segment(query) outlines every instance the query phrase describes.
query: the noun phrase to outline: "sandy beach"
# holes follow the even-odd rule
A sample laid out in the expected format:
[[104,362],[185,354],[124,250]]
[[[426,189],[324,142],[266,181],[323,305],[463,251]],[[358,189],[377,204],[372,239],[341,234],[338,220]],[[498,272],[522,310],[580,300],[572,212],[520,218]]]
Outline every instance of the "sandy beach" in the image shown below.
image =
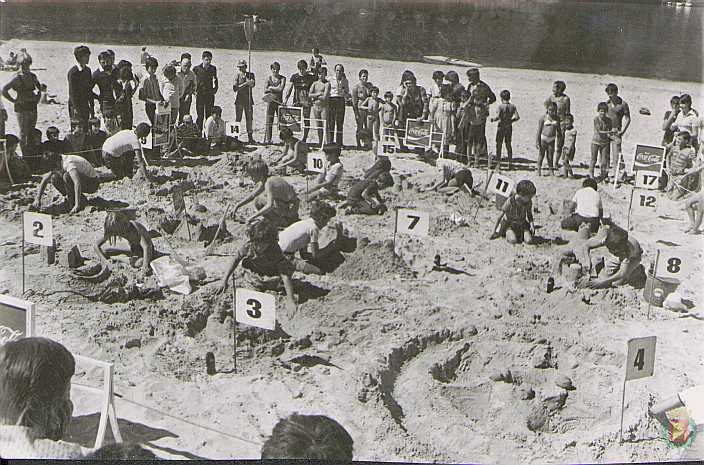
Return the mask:
[[[390,208],[405,207],[431,212],[430,237],[397,236],[397,260],[392,256],[393,216],[336,216],[357,239],[357,247],[334,272],[321,276],[294,275],[300,302],[295,316],[287,313],[282,295],[277,296],[279,330],[271,332],[238,325],[237,373],[232,373],[232,297],[215,295],[217,282],[243,238],[244,225],[228,220],[229,238],[204,259],[204,242],[165,233],[153,240],[159,252],[174,252],[207,271],[206,283],[187,296],[159,290],[153,275],[141,283],[124,259],[107,283],[93,284],[78,281],[62,263],[42,265],[38,246],[26,247],[26,299],[38,303],[36,334],[60,341],[74,353],[114,363],[117,413],[123,440],[143,443],[164,458],[189,459],[259,458],[261,445],[279,419],[293,412],[325,414],[339,421],[355,440],[355,460],[499,463],[539,463],[661,461],[678,459],[682,452],[663,441],[660,425],[646,414],[655,401],[704,381],[704,321],[646,304],[639,289],[575,290],[564,284],[548,295],[544,289],[555,253],[573,234],[560,229],[561,203],[581,187],[581,180],[535,176],[535,131],[554,80],[565,80],[578,132],[575,174],[585,175],[596,105],[605,99],[604,86],[613,81],[631,108],[632,122],[623,144],[628,166],[637,144],[660,145],[661,123],[671,95],[691,93],[695,108],[702,108],[702,83],[661,81],[619,76],[482,67],[480,76],[496,94],[508,88],[521,116],[513,132],[514,158],[525,159],[519,170],[507,173],[516,181],[529,178],[538,186],[534,203],[538,245],[512,247],[503,240],[487,240],[498,211],[492,202],[417,191],[438,179],[438,170],[406,154],[392,160],[392,173],[400,186],[383,192]],[[259,147],[236,162],[229,155],[166,161],[151,168],[157,179],[150,187],[127,179],[104,184],[89,206],[77,214],[55,216],[53,224],[59,258],[76,244],[85,258],[98,262],[92,247],[102,231],[106,208],[129,205],[139,210],[138,220],[156,230],[173,210],[170,193],[184,181],[191,188],[186,197],[192,232],[216,225],[227,204],[239,201],[251,188],[251,182],[233,170],[257,153],[270,162],[279,146]],[[690,265],[678,292],[704,311],[702,235],[685,235],[687,220],[681,205],[658,193],[656,214],[631,218],[632,233],[642,244],[646,269],[660,249],[681,250]],[[73,63],[73,42],[10,41],[0,45],[0,56],[25,46],[39,69],[36,73],[63,105],[39,106],[38,129],[56,125],[65,135],[69,127],[66,72]],[[21,296],[21,216],[35,194],[36,184],[0,196],[0,292]],[[330,67],[343,63],[352,87],[363,67],[380,91],[396,91],[402,71],[410,69],[428,89],[433,71],[453,69],[429,64],[331,56],[322,51]],[[619,443],[620,409],[628,339],[653,335],[658,337],[654,376],[627,383],[623,433],[627,441]],[[263,86],[272,61],[280,62],[283,75],[290,77],[298,59],[310,59],[309,53],[262,52],[252,51],[251,68],[255,75],[254,139],[264,139]],[[247,51],[212,49],[221,87],[216,99],[225,120],[234,120],[234,65]],[[96,398],[76,390],[71,440],[91,447],[98,419]],[[605,207],[618,224],[625,225],[632,187],[599,186]],[[373,161],[372,153],[344,149],[343,192]],[[97,53],[111,47],[119,59],[138,62],[140,47],[91,43],[91,69],[97,68]],[[148,47],[161,65],[188,50],[198,65],[201,49]],[[344,145],[354,145],[354,116],[347,107]],[[205,353],[214,352],[219,373],[209,377],[205,371]],[[431,270],[436,253],[458,274]],[[471,219],[476,210],[476,221],[459,227],[449,219],[454,212]],[[569,376],[576,389],[567,391],[554,385],[559,376]],[[7,133],[16,132],[17,122],[8,101]],[[135,124],[146,119],[143,104],[135,99]],[[513,382],[493,382],[491,375],[511,371]],[[300,193],[308,181],[302,176],[287,177]],[[496,125],[487,124],[487,140],[493,153]],[[95,384],[95,374],[79,372],[78,381]],[[473,169],[474,181],[483,182],[487,172]],[[324,244],[335,235],[330,227],[320,240]],[[533,431],[526,424],[537,419],[540,426]],[[0,71],[2,85],[13,75]],[[549,361],[543,368],[535,367],[541,357]],[[641,106],[650,109],[650,117],[639,113]],[[464,69],[455,68],[465,84]],[[302,202],[302,218],[309,207]]]

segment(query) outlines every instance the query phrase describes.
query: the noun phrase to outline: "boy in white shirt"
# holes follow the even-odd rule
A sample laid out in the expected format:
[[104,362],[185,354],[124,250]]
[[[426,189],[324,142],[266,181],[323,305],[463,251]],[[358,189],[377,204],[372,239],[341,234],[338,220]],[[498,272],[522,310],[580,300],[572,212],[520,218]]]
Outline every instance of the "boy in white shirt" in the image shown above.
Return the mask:
[[31,206],[37,210],[41,210],[41,199],[46,187],[50,183],[63,195],[68,198],[69,203],[73,204],[70,213],[77,213],[82,205],[83,193],[96,193],[100,184],[98,174],[87,160],[77,155],[71,155],[49,154],[45,159],[51,171],[45,174],[42,179],[34,202]]
[[597,183],[594,178],[588,177],[583,181],[581,189],[576,192],[571,202],[573,213],[561,221],[561,227],[566,230],[577,231],[582,223],[588,223],[590,227],[590,232],[595,233],[598,231],[601,218],[603,214],[603,207],[601,197],[597,190]]
[[344,170],[343,166],[340,160],[340,146],[336,144],[326,144],[323,149],[326,156],[327,162],[323,172],[319,174],[315,185],[306,192],[309,197],[321,198],[322,197],[335,197],[338,193],[339,182],[342,177]]

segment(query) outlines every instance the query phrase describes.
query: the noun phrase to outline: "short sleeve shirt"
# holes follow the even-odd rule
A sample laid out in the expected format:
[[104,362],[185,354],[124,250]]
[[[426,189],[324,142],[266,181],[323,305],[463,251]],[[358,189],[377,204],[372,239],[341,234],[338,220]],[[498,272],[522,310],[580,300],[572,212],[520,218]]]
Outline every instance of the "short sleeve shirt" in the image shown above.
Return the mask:
[[141,145],[136,135],[133,130],[126,129],[118,132],[106,140],[103,145],[103,151],[115,158],[119,157],[126,153],[132,153],[133,151],[141,149]]
[[599,212],[602,207],[602,201],[599,193],[590,187],[585,187],[578,190],[572,199],[577,205],[575,212],[579,215],[585,218],[595,218],[599,217]]
[[342,163],[338,162],[333,165],[327,168],[323,174],[325,182],[331,182],[331,186],[338,187],[341,178],[344,170]]
[[255,273],[265,276],[291,275],[295,269],[293,265],[287,260],[278,244],[274,243],[262,253],[257,253],[251,243],[247,242],[238,251],[236,257],[240,259],[243,267]]
[[91,164],[84,158],[80,156],[76,155],[62,155],[62,167],[63,171],[68,172],[75,170],[80,174],[92,178],[97,178],[97,173]]
[[613,128],[621,130],[622,126],[622,120],[624,116],[630,116],[630,112],[628,104],[620,97],[617,97],[617,103],[613,103],[610,98],[607,103],[608,109],[607,116],[611,119]]
[[317,243],[319,239],[320,230],[312,218],[307,218],[291,225],[279,233],[279,239],[278,243],[283,253],[294,253],[305,248],[311,243]]

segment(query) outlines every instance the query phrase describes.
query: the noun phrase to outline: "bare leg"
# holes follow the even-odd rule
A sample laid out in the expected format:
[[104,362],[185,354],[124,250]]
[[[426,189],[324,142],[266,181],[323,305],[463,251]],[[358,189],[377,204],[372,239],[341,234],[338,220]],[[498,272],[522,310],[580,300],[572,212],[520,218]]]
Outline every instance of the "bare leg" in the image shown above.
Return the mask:
[[549,173],[552,177],[554,173],[553,170],[553,160],[555,148],[555,145],[554,140],[553,142],[549,142],[547,145],[547,164],[549,169]]
[[599,154],[599,146],[595,145],[596,144],[591,144],[591,157],[589,169],[589,176],[594,179],[594,175],[595,167]]

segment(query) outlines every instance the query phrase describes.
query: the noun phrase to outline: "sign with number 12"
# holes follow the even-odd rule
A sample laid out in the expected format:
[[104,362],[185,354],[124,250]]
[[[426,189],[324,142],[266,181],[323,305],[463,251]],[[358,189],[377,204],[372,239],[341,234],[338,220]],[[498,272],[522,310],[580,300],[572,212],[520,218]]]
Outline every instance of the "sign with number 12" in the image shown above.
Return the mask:
[[236,309],[236,322],[274,331],[276,322],[276,300],[274,296],[269,294],[242,288],[237,288],[235,301]]

